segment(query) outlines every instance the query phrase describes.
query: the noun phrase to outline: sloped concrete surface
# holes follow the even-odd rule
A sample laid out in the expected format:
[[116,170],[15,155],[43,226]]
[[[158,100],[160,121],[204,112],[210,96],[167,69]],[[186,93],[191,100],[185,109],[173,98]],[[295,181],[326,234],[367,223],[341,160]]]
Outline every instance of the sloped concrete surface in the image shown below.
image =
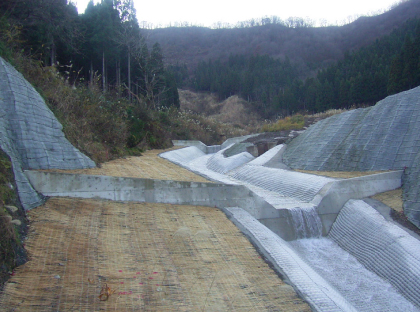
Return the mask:
[[224,174],[230,171],[247,163],[255,158],[251,154],[247,152],[243,152],[233,155],[229,157],[225,157],[223,153],[224,153],[225,149],[224,149],[214,154],[208,159],[207,164],[207,168],[213,171]]
[[252,165],[245,165],[229,174],[234,178],[263,188],[267,190],[273,191],[283,195],[297,199],[304,202],[310,202],[325,184],[334,181],[334,179],[325,177],[278,169]]
[[[204,154],[196,147],[189,146],[185,148],[159,154],[164,158],[177,163],[186,168],[204,176],[212,180],[228,184],[244,185],[254,193],[266,201],[269,213],[261,213],[261,209],[252,211],[258,211],[258,215],[252,215],[285,240],[290,240],[307,237],[313,235],[318,236],[318,233],[300,233],[299,228],[309,230],[318,226],[296,224],[306,218],[300,214],[304,211],[309,215],[314,215],[311,211],[316,209],[322,225],[322,234],[326,236],[339,212],[347,200],[354,198],[358,199],[401,187],[401,171],[395,172],[390,172],[350,179],[337,179],[263,166],[276,158],[278,154],[283,152],[283,148],[279,146],[250,161],[245,163],[245,158],[241,157],[242,153],[229,157],[223,157],[225,149],[213,154]],[[272,214],[272,208],[276,209],[278,213]],[[241,158],[235,160],[235,156]]]
[[411,90],[387,97],[372,107],[354,110],[330,117],[317,123],[291,142],[283,155],[283,160],[286,165],[296,169],[319,170],[356,171],[379,170],[407,170],[403,186],[405,203],[404,210],[409,219],[420,228],[420,199],[418,195],[420,191],[420,184],[418,179],[420,170],[419,162],[420,144],[419,136],[420,130],[420,86]]
[[[384,258],[372,256],[375,261],[371,264],[381,267],[388,267],[388,274],[385,278],[366,268],[360,260],[360,255],[353,252],[362,242],[354,243],[350,251],[342,249],[332,238],[305,239],[287,242],[275,235],[257,220],[244,210],[236,207],[226,208],[227,214],[232,220],[264,254],[277,270],[288,280],[309,303],[314,311],[355,311],[372,312],[395,311],[409,311],[414,312],[420,310],[407,296],[403,296],[397,287],[387,277],[394,276],[398,274],[399,270],[393,270],[395,263],[395,257],[401,257],[401,254],[392,255]],[[397,277],[412,291],[417,291],[417,280],[412,282],[410,277],[404,275]],[[364,224],[359,225],[357,216],[348,220],[354,231],[363,230]],[[396,226],[387,222],[380,224],[392,232]],[[372,215],[376,212],[372,207],[363,206],[363,210]],[[414,240],[410,247],[419,249],[420,245],[419,240]],[[369,246],[360,254],[364,255],[373,253]],[[417,266],[416,260],[410,261],[410,265]],[[381,253],[387,253],[386,247]],[[380,230],[378,236],[385,232]],[[347,236],[348,240],[351,241],[351,236]],[[406,266],[403,270],[409,271]],[[399,241],[394,244],[399,245]]]
[[413,303],[420,307],[420,242],[409,234],[397,226],[387,221],[374,209],[369,205],[363,201],[357,200],[349,200],[341,211],[328,236],[333,240],[342,248],[354,256],[367,268],[388,281]]
[[278,236],[273,234],[272,232],[249,214],[241,208],[234,207],[226,208],[228,215],[232,220],[251,240],[256,245],[262,250],[265,255],[277,269],[285,275],[303,297],[311,306],[316,311],[357,311],[349,302],[308,265],[294,251],[289,245]]
[[42,196],[37,194],[28,181],[22,170],[31,169],[49,169],[53,168],[70,169],[95,167],[95,163],[70,144],[62,131],[62,127],[36,90],[7,62],[0,58],[0,148],[7,153],[11,159],[21,202],[25,209],[30,209],[40,205],[43,201]]
[[358,259],[348,252],[344,250],[331,239],[325,237],[316,239],[303,239],[290,242],[289,243],[296,253],[316,272],[320,275],[333,287],[359,312],[374,312],[395,311],[414,312],[420,310],[413,303],[408,300],[389,282],[368,269],[358,261]]

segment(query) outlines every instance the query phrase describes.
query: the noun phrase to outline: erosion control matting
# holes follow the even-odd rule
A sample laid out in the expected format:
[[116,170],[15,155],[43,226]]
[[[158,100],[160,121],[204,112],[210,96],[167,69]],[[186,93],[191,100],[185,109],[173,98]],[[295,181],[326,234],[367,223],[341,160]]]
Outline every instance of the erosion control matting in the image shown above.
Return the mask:
[[130,157],[114,160],[103,164],[98,168],[74,170],[50,170],[54,171],[79,174],[100,175],[123,177],[154,179],[182,181],[201,182],[212,182],[204,178],[167,160],[162,158],[158,157],[159,153],[164,152],[164,150],[150,150],[145,152],[142,156],[136,157]]
[[120,203],[108,201],[61,198],[51,198],[44,205],[27,212],[31,223],[26,247],[30,256],[30,261],[18,268],[0,295],[0,311],[310,311],[309,306],[297,296],[292,287],[285,284],[261,257],[243,234],[227,218],[224,213],[216,208],[162,204],[134,203]]

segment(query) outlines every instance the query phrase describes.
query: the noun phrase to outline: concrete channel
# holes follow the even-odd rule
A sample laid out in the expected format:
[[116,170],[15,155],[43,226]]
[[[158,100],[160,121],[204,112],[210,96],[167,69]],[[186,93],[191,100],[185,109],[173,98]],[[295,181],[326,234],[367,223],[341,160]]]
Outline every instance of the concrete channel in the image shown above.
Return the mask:
[[[396,237],[393,225],[377,227],[376,211],[360,199],[400,187],[402,171],[391,171],[348,179],[334,179],[265,166],[283,149],[279,146],[256,158],[243,152],[227,157],[223,153],[233,145],[206,147],[200,142],[181,142],[176,145],[185,144],[185,148],[162,153],[161,157],[169,160],[214,181],[215,183],[171,181],[38,171],[24,171],[34,188],[45,196],[89,198],[99,198],[125,202],[129,201],[209,206],[221,208],[280,273],[310,305],[314,311],[381,311],[396,301],[406,311],[419,311],[418,295],[420,275],[420,256],[410,251],[420,246],[418,241],[399,231]],[[355,289],[348,291],[323,274],[316,264],[311,265],[309,259],[305,260],[305,249],[312,242],[337,245],[346,257],[353,257],[357,263],[367,263],[366,279],[357,280]],[[378,275],[387,290],[382,295],[362,300],[356,294],[367,280],[375,280]],[[403,265],[397,275],[384,268],[393,266],[394,256],[408,253],[412,256],[406,261],[398,262]],[[369,251],[377,248],[384,237],[384,243],[380,246],[386,251],[380,257]],[[379,234],[373,241],[362,238],[370,235],[369,230],[375,228]],[[351,212],[354,206],[363,206],[362,211],[352,217]],[[349,244],[348,238],[363,232],[358,241]],[[349,275],[358,275],[362,269],[358,268]],[[353,233],[342,224],[352,224]],[[330,259],[324,261],[321,267],[328,267]]]

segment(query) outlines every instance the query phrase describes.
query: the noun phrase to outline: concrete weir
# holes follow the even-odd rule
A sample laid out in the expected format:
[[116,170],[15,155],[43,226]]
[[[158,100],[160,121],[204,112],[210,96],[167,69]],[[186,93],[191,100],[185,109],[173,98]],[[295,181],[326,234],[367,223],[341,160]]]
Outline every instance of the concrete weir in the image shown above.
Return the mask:
[[[223,156],[226,150],[232,149],[232,144],[227,146],[215,153],[209,154],[204,153],[202,148],[196,148],[196,140],[193,145],[184,142],[188,147],[178,150],[162,153],[162,157],[215,181],[225,183],[245,186],[265,201],[263,208],[249,210],[246,206],[242,208],[250,212],[252,216],[268,227],[275,233],[287,241],[311,236],[310,233],[298,233],[303,228],[296,227],[296,212],[316,210],[322,226],[322,235],[327,235],[340,210],[349,199],[360,199],[380,193],[401,187],[401,181],[402,171],[393,171],[349,179],[335,179],[264,166],[277,155],[270,150],[257,158],[243,152],[229,157]],[[282,145],[273,149],[279,153],[282,153]],[[304,228],[309,228],[309,224],[305,223]]]
[[[372,195],[401,187],[402,170],[397,170],[348,179],[335,179],[322,177],[270,167],[273,158],[283,150],[281,146],[276,147],[276,152],[272,151],[248,162],[232,166],[233,155],[227,156],[225,151],[235,149],[228,145],[211,155],[204,153],[196,158],[183,161],[182,153],[189,155],[194,154],[194,144],[183,150],[177,150],[176,155],[171,151],[160,155],[165,158],[216,181],[245,186],[265,201],[264,208],[250,210],[249,208],[238,206],[225,207],[224,210],[231,219],[264,254],[273,265],[295,288],[307,301],[315,311],[420,311],[419,296],[420,287],[417,283],[420,257],[410,250],[420,250],[420,243],[391,222],[385,220],[372,206],[361,200]],[[239,159],[252,158],[242,154]],[[394,266],[403,266],[393,271]],[[394,264],[396,258],[402,260]],[[353,211],[355,206],[360,208]],[[370,239],[374,231],[374,238]],[[228,166],[231,170],[225,170]]]

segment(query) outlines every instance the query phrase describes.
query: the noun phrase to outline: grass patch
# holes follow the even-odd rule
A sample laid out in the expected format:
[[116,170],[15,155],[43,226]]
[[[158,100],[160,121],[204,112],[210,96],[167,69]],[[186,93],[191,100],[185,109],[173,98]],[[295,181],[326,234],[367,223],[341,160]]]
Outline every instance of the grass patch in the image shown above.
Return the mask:
[[[346,109],[330,109],[324,112],[318,113],[311,115],[312,117],[321,118],[319,119],[324,119],[330,117],[334,115],[343,113],[350,110]],[[354,108],[353,108],[351,109],[356,109]]]
[[292,130],[298,130],[303,129],[303,128],[305,124],[305,118],[304,116],[300,114],[296,114],[296,115],[286,117],[282,119],[280,119],[273,123],[264,124],[261,130],[264,132],[274,132]]

